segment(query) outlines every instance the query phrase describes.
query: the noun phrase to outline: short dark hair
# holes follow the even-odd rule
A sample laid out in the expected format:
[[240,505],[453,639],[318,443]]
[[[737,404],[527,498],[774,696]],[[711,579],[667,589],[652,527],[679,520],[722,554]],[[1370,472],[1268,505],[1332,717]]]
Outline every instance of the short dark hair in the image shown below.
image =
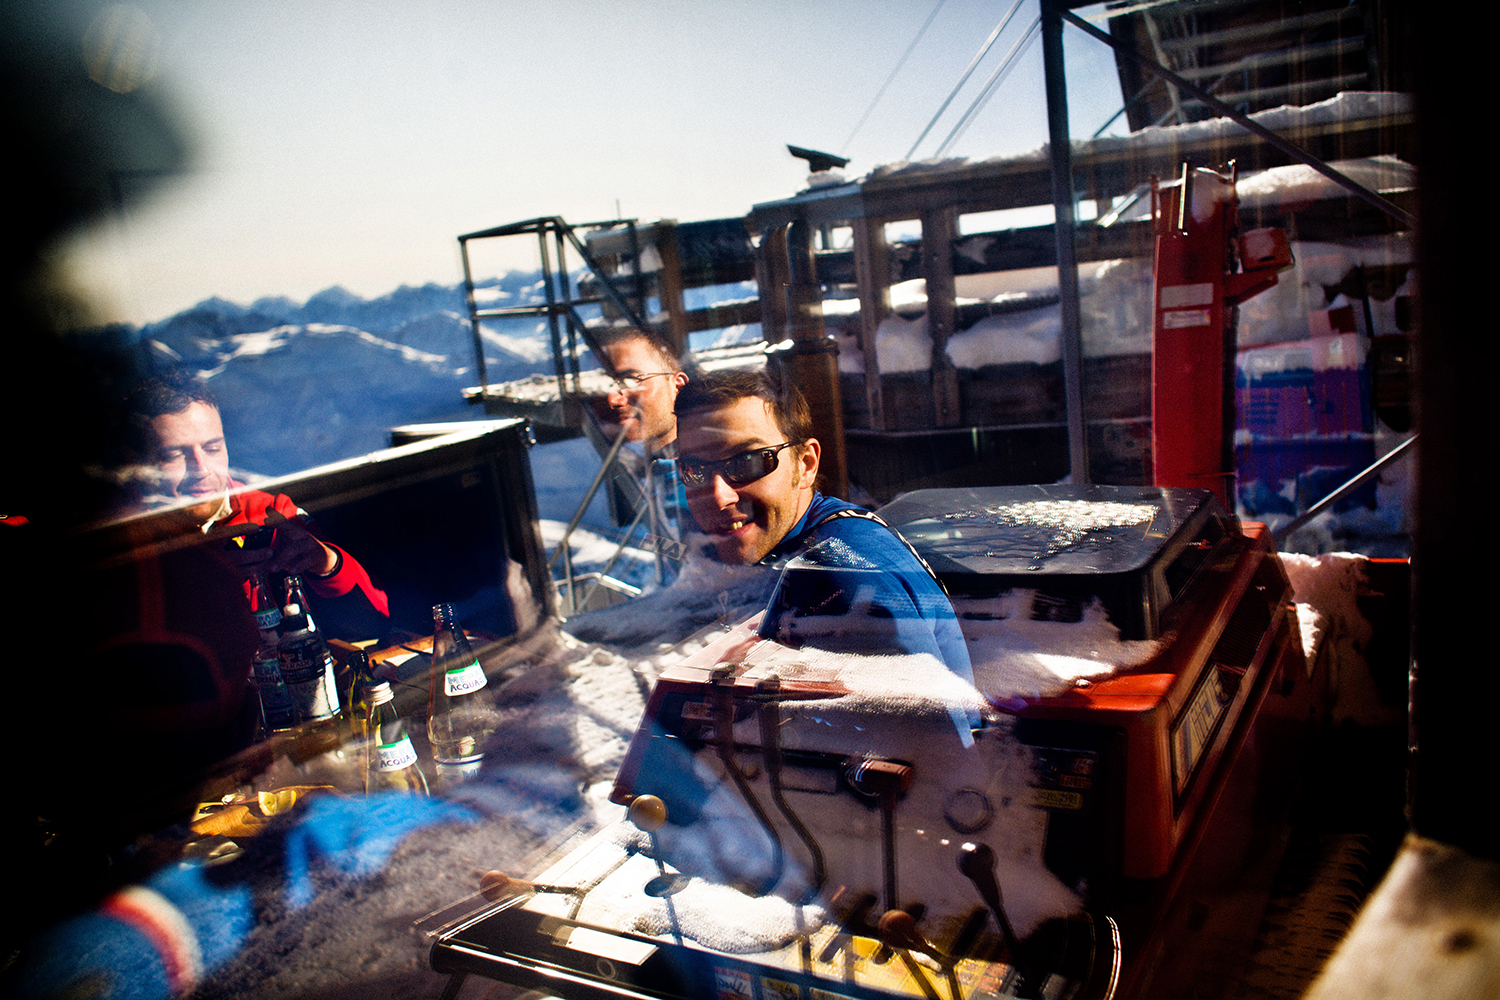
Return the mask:
[[159,416],[180,413],[197,401],[219,410],[219,405],[207,382],[195,373],[186,369],[175,368],[145,378],[133,387],[126,399],[129,427],[129,444],[139,454],[144,454],[155,445],[150,429],[151,421]]
[[[659,335],[633,326],[609,326],[596,328],[592,330],[596,342],[601,349],[635,340],[642,340],[674,372],[685,370],[671,348]],[[607,367],[607,359],[600,357],[599,362]]]
[[768,404],[774,421],[789,442],[800,444],[812,437],[811,417],[808,405],[802,394],[789,380],[768,367],[763,369],[735,368],[704,372],[689,381],[677,394],[674,410],[679,419],[688,414],[730,406],[742,399],[753,397],[761,399]]

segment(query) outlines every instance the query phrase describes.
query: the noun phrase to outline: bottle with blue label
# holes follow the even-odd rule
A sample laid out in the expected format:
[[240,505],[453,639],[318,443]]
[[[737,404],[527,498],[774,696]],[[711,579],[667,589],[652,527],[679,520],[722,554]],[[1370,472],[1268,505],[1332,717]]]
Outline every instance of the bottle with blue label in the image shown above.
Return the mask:
[[478,771],[483,759],[485,747],[498,724],[498,716],[484,671],[455,616],[451,604],[434,605],[433,662],[429,703],[428,734],[436,763],[437,777],[441,783],[448,784],[463,780]]
[[369,706],[366,723],[368,735],[365,789],[367,794],[380,791],[393,791],[422,795],[428,794],[428,785],[406,726],[395,705],[390,684],[383,681],[373,684],[365,693]]
[[257,572],[251,580],[251,597],[252,609],[260,634],[260,642],[252,657],[251,670],[252,680],[260,701],[262,712],[262,735],[291,729],[297,721],[290,694],[281,675],[279,655],[279,628],[282,618],[281,610],[272,592],[269,581],[263,573]]

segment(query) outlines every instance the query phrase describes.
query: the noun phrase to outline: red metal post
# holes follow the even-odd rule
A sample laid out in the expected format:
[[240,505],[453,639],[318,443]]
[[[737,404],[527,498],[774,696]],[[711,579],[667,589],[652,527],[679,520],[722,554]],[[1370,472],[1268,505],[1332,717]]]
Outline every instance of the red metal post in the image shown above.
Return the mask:
[[1277,272],[1291,264],[1289,245],[1281,230],[1258,230],[1238,236],[1234,164],[1226,174],[1184,164],[1179,185],[1160,193],[1157,227],[1153,313],[1155,336],[1153,360],[1153,480],[1159,486],[1211,488],[1228,509],[1233,510],[1234,373],[1236,305],[1277,283]]

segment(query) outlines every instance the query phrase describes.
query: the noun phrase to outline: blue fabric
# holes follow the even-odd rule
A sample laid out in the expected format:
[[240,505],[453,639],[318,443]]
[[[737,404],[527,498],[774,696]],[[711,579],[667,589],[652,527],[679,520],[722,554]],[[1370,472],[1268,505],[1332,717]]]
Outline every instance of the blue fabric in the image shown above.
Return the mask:
[[[59,924],[25,946],[5,987],[7,997],[52,998],[72,995],[111,1000],[164,1000],[173,994],[162,954],[148,936],[131,923],[102,911],[92,911]],[[142,884],[155,891],[178,911],[200,955],[203,973],[211,973],[236,953],[254,925],[251,889],[245,885],[218,886],[207,881],[203,867],[195,862],[167,866]]]
[[[963,637],[949,599],[929,569],[896,531],[855,505],[817,492],[806,514],[762,563],[787,560],[760,629],[760,635],[797,645],[805,644],[858,653],[931,653],[953,673],[972,685],[972,668]],[[833,516],[849,510],[865,516]]]
[[[648,461],[646,502],[651,507],[646,530],[659,536],[656,550],[666,558],[657,561],[661,571],[658,582],[665,584],[676,578],[684,551],[682,545],[683,525],[691,522],[686,499],[685,487],[678,473],[675,459],[659,456]],[[667,451],[676,450],[669,445]]]
[[155,890],[174,904],[195,931],[205,971],[213,971],[236,954],[255,924],[252,889],[246,885],[215,885],[207,879],[202,864],[185,863],[164,868],[144,883],[147,887]]
[[[363,797],[324,795],[309,798],[287,826],[261,833],[246,847],[271,869],[254,864],[242,868],[239,860],[212,870],[195,863],[168,865],[141,884],[159,893],[179,912],[200,953],[203,973],[209,975],[239,952],[256,921],[254,891],[249,879],[273,878],[278,869],[285,880],[285,899],[295,909],[309,904],[318,890],[317,875],[322,870],[349,877],[365,877],[382,870],[401,841],[410,833],[442,822],[474,823],[479,817],[473,810],[448,801],[391,792]],[[7,996],[44,999],[77,994],[103,1000],[168,1000],[171,986],[161,955],[150,939],[132,924],[97,910],[62,922],[28,943],[3,986]]]
[[353,877],[367,876],[381,870],[402,839],[415,830],[445,822],[475,823],[479,816],[469,809],[444,800],[393,792],[357,797],[327,795],[310,798],[299,821],[287,829],[285,837],[286,899],[294,908],[309,904],[316,893],[311,868],[316,863]]
[[101,914],[89,913],[63,923],[30,945],[27,953],[23,955],[18,968],[7,973],[4,995],[25,1000],[66,997],[71,995],[112,1000],[165,1000],[172,995],[167,973],[151,940],[131,925]]

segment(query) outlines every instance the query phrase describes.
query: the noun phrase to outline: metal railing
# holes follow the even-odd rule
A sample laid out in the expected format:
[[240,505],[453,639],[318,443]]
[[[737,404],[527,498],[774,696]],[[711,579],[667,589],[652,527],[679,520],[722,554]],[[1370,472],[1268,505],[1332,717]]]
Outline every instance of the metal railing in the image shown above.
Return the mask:
[[[579,307],[612,305],[630,325],[645,330],[645,292],[639,265],[639,247],[634,219],[590,223],[574,226],[556,215],[517,222],[459,236],[466,298],[481,394],[488,395],[490,387],[483,349],[482,326],[486,320],[544,316],[548,323],[559,393],[577,389],[579,340],[604,363],[608,364],[590,327],[579,312]],[[483,309],[477,304],[470,250],[471,241],[531,236],[537,238],[544,302]],[[604,271],[575,230],[627,227],[636,258],[631,295],[622,294],[617,277]],[[584,294],[572,276],[574,272],[567,262],[570,247],[601,294]]]
[[1290,521],[1272,530],[1272,539],[1278,547],[1295,531],[1328,510],[1334,505],[1366,484],[1388,466],[1403,455],[1415,444],[1418,435],[1414,433],[1382,457]]

